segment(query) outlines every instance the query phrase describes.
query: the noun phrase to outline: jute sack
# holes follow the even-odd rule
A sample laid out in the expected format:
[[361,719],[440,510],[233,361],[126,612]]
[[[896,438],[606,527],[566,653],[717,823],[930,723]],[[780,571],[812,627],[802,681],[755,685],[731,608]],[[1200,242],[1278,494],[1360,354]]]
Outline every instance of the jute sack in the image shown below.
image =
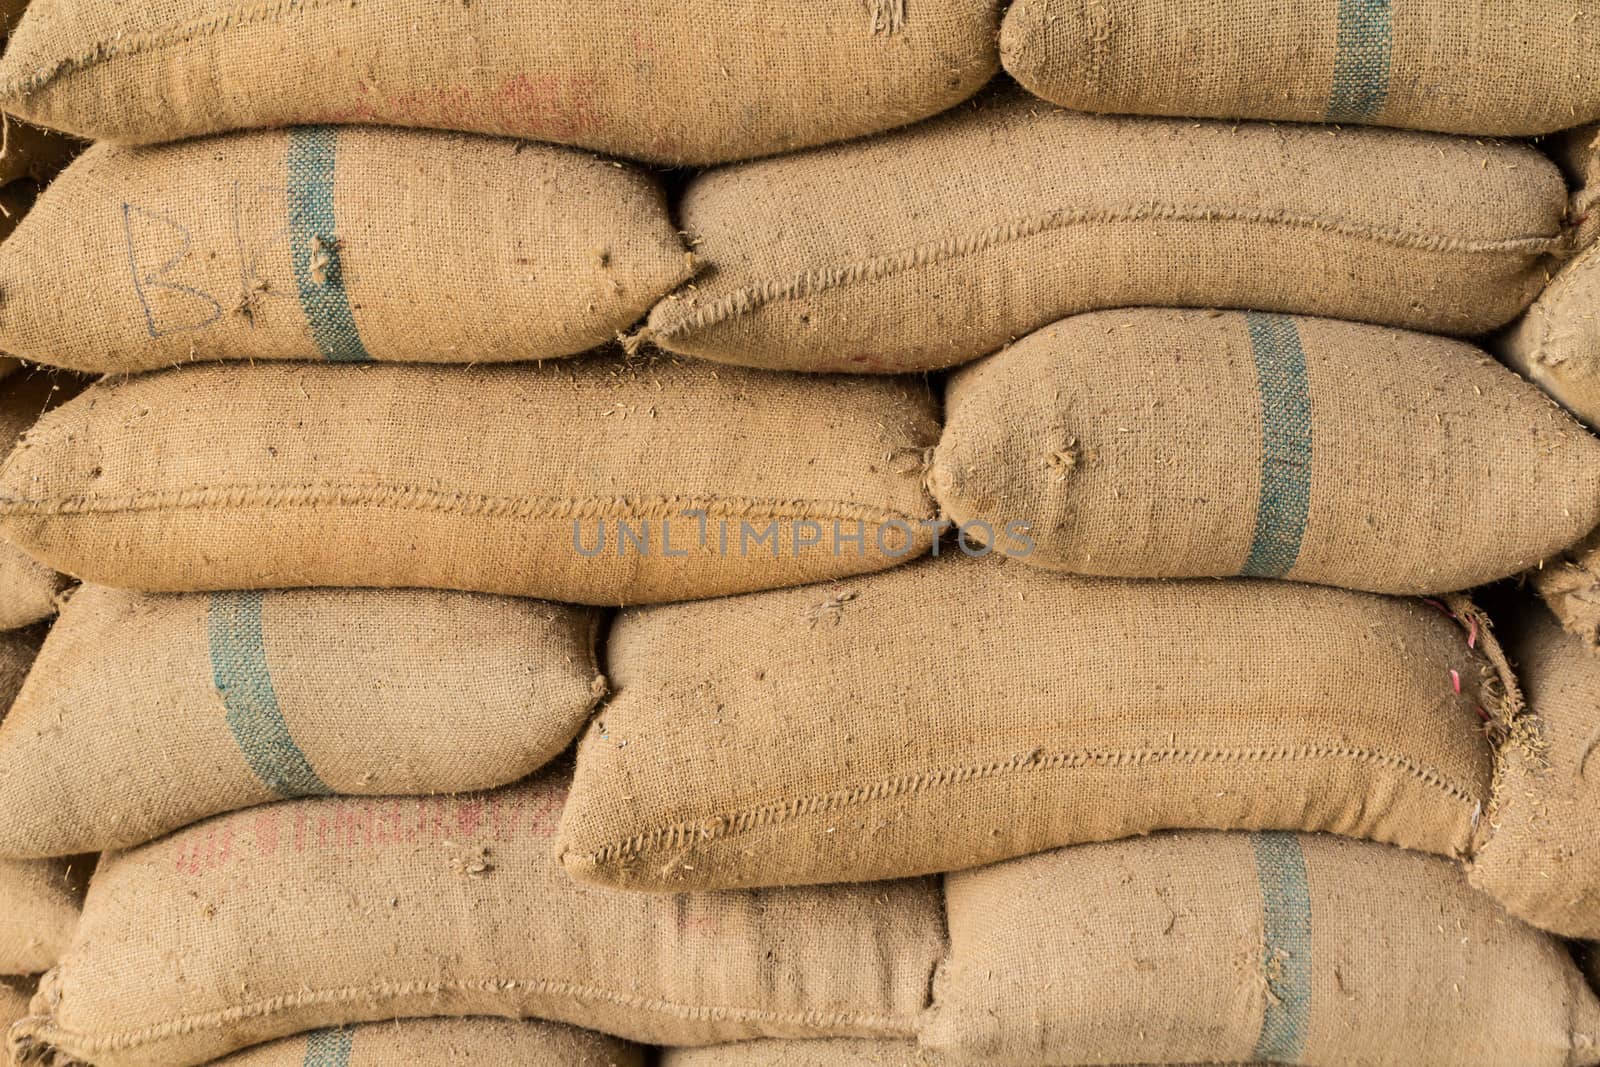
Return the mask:
[[1531,584],[1568,632],[1582,638],[1591,652],[1600,654],[1600,528],[1594,533],[1556,558],[1529,572]]
[[624,614],[614,624],[606,653],[615,695],[585,734],[559,844],[566,869],[585,882],[655,891],[855,881],[961,869],[1046,849],[1170,828],[1327,830],[1448,855],[1469,852],[1490,785],[1493,757],[1482,726],[1507,704],[1503,681],[1452,618],[1428,604],[1280,582],[1162,583],[1068,577],[997,559],[975,560],[946,555],[866,580]]
[[387,360],[460,363],[542,359],[585,352],[629,326],[688,274],[688,263],[658,187],[644,174],[568,149],[460,134],[324,126],[248,133],[148,149],[95,145],[59,178],[0,251],[0,348],[32,360],[97,372],[133,372],[195,360],[240,359]]
[[941,367],[970,360],[1066,315],[1102,308],[1143,305],[1253,308],[1373,322],[1444,333],[1474,334],[1505,324],[1528,305],[1544,281],[1544,255],[1559,245],[1566,190],[1556,167],[1530,147],[1401,132],[1100,117],[1060,111],[1017,93],[1001,92],[976,105],[895,135],[711,172],[689,184],[681,220],[709,273],[656,307],[642,336],[670,350],[729,362],[812,370],[892,371]]
[[1003,65],[1027,89],[1059,105],[1092,112],[1372,124],[1474,135],[1533,136],[1600,118],[1600,89],[1589,74],[1591,56],[1600,48],[1600,28],[1577,11],[1505,0],[1454,0],[1397,4],[1384,0],[1251,0],[1223,5],[1180,0],[1016,0],[1006,15],[1001,40]]
[[933,508],[921,485],[921,455],[938,437],[932,399],[923,382],[780,376],[671,361],[648,363],[589,360],[573,365],[430,368],[411,366],[333,367],[318,364],[191,367],[101,383],[41,421],[0,473],[4,534],[45,562],[88,581],[154,591],[325,586],[450,588],[598,604],[708,597],[829,578],[892,566],[928,549]]
[[0,1031],[8,1030],[11,1025],[25,1017],[29,1011],[29,1004],[32,994],[31,983],[23,979],[15,978],[0,978]]
[[214,1067],[441,1067],[494,1067],[645,1067],[645,1051],[613,1038],[554,1023],[483,1018],[413,1020],[324,1029],[271,1042],[216,1061]]
[[133,846],[214,814],[292,796],[440,794],[489,788],[514,782],[556,758],[580,731],[606,686],[595,661],[596,612],[538,601],[424,590],[301,590],[154,596],[84,585],[67,601],[0,733],[0,857],[67,855]]
[[40,1014],[12,1029],[12,1050],[24,1063],[53,1054],[103,1067],[186,1067],[254,1043],[321,1027],[417,1016],[541,1017],[653,1044],[694,1045],[763,1037],[911,1037],[944,941],[938,886],[932,882],[668,897],[600,892],[569,881],[552,857],[551,840],[567,784],[566,771],[552,771],[500,792],[464,798],[325,799],[293,801],[220,817],[129,852],[106,855],[90,890],[79,935],[34,1002]]
[[607,0],[578,6],[552,0],[474,0],[472,4],[414,0],[362,5],[330,0],[172,0],[125,5],[93,0],[36,0],[0,62],[0,107],[33,121],[99,140],[144,144],[239,128],[333,122],[457,129],[559,142],[670,164],[698,165],[777,152],[875,132],[945,110],[975,93],[998,69],[998,0],[824,0],[796,7],[745,0]]
[[1494,341],[1496,352],[1512,368],[1533,381],[1589,426],[1600,428],[1600,316],[1600,242],[1592,242],[1556,273],[1531,307],[1511,328],[1497,335]]
[[[51,616],[56,612],[56,599],[67,583],[62,576],[34,561],[28,554],[8,542],[0,541],[0,631],[28,626]],[[44,413],[78,393],[83,383],[70,377],[38,371],[6,374],[0,381],[0,451],[9,452],[21,437]]]
[[[1572,544],[1600,524],[1600,444],[1543,395],[1470,344],[1421,334],[1314,318],[1251,313],[1140,309],[1092,313],[1056,323],[953,376],[946,390],[946,424],[928,481],[946,516],[1003,551],[1043,567],[1077,573],[1138,577],[1254,576],[1290,579],[1386,593],[1437,593],[1469,588],[1525,570]],[[1031,523],[1027,541],[1002,536],[1008,522]]]
[[[0,859],[0,976],[27,975],[41,972],[54,965],[70,940],[77,923],[85,871],[84,863]],[[9,708],[22,685],[44,636],[41,628],[0,632],[0,708]],[[6,810],[0,822],[8,822],[12,814]]]
[[948,1067],[953,1061],[938,1053],[909,1042],[852,1040],[837,1039],[805,1041],[764,1040],[705,1047],[663,1050],[659,1067]]
[[1505,915],[1493,901],[1471,890],[1461,872],[1438,858],[1321,835],[1195,833],[1073,848],[951,876],[946,880],[951,949],[935,984],[934,1003],[920,1032],[923,1043],[973,1064],[1266,1061],[1287,1063],[1475,1067],[1563,1067],[1600,1063],[1600,1007],[1562,943]]
[[1534,925],[1571,938],[1600,939],[1600,762],[1593,758],[1599,742],[1596,710],[1600,705],[1600,659],[1579,639],[1564,632],[1543,605],[1530,601],[1520,604],[1501,630],[1531,712],[1517,742],[1503,747],[1492,807],[1488,811],[1488,837],[1476,851],[1471,874],[1473,883],[1505,904],[1508,910]]

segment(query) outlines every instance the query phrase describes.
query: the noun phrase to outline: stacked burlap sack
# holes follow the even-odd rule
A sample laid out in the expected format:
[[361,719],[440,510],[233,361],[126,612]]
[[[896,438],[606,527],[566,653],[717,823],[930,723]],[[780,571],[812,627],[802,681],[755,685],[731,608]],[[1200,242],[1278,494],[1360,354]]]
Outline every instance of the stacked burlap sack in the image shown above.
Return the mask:
[[[1600,443],[1489,348],[1578,408],[1508,348],[1583,259],[1585,197],[1528,138],[1600,119],[1589,20],[1482,1],[1419,13],[1367,1],[1217,12],[1167,0],[831,0],[796,11],[734,0],[688,4],[266,0],[35,0],[0,60],[0,108],[93,141],[0,246],[0,352],[101,378],[79,394],[33,374],[0,479],[0,531],[17,547],[16,626],[61,614],[20,653],[0,738],[0,857],[54,893],[11,969],[44,975],[8,1042],[24,1064],[630,1064],[704,1065],[1301,1063],[1600,1064],[1600,1005],[1562,938],[1600,940],[1600,795],[1590,781],[1600,657],[1520,592],[1485,613],[1463,591],[1531,571],[1573,629],[1583,618],[1548,587],[1600,519]],[[63,858],[102,851],[79,917]],[[710,168],[664,182],[656,165]]]

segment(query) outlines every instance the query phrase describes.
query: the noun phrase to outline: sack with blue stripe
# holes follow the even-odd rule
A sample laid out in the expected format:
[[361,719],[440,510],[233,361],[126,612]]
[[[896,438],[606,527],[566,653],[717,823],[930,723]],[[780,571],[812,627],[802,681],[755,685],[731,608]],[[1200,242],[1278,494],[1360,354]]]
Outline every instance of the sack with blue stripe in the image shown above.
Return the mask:
[[91,584],[68,599],[0,733],[0,857],[66,856],[133,846],[215,814],[294,796],[448,794],[506,785],[555,760],[581,730],[606,687],[595,661],[596,613],[588,609],[506,597],[420,590],[294,590],[146,596]]
[[1331,1067],[1352,1064],[1416,1067],[1578,1067],[1600,1063],[1600,1005],[1562,942],[1509,916],[1445,859],[1318,835],[1185,833],[1066,849],[946,878],[951,951],[939,974],[920,1040],[954,1064],[1005,1067],[1064,1064],[1267,1062]]
[[318,126],[237,134],[142,150],[97,144],[55,180],[0,250],[0,350],[35,361],[98,373],[125,373],[208,360],[471,363],[539,360],[578,354],[610,340],[689,274],[689,263],[656,183],[642,172],[567,149],[506,139],[426,131]]
[[1600,49],[1600,25],[1575,3],[1504,0],[1238,0],[1225,4],[1178,0],[1019,0],[1008,8],[1000,43],[1005,68],[1031,91],[1061,106],[1094,112],[1379,125],[1471,135],[1524,136],[1543,134],[1600,118],[1600,86],[1591,75],[1592,56]]
[[216,1061],[211,1067],[394,1067],[405,1064],[426,1067],[482,1065],[525,1065],[529,1067],[646,1067],[645,1050],[614,1038],[557,1023],[486,1018],[420,1019],[326,1028],[262,1044]]
[[[1600,443],[1534,387],[1467,342],[1335,320],[1246,312],[1134,309],[1093,313],[1057,322],[957,374],[947,386],[946,425],[928,480],[947,517],[977,530],[1002,530],[1010,520],[1030,523],[1028,564],[1071,573],[1156,578],[1245,576],[1289,579],[1392,594],[1439,594],[1471,588],[1536,567],[1600,526]],[[996,551],[1015,553],[1015,542],[995,537]]]

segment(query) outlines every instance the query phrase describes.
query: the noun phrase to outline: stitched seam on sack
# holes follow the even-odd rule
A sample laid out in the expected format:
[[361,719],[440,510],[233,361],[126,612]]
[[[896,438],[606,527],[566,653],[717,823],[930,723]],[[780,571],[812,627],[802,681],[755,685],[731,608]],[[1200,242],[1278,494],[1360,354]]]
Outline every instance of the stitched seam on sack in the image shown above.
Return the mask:
[[68,1051],[91,1054],[128,1049],[143,1044],[260,1018],[307,1006],[377,998],[392,999],[448,993],[509,992],[520,988],[539,996],[576,997],[673,1016],[684,1020],[718,1022],[756,1022],[817,1027],[854,1026],[893,1036],[910,1036],[914,1031],[914,1018],[867,1013],[837,1012],[779,1012],[725,1005],[699,1006],[578,984],[540,979],[490,979],[418,981],[327,988],[288,993],[205,1013],[181,1016],[135,1029],[95,1035],[56,1026],[47,1019],[36,1033],[47,1044],[60,1047],[63,1038],[73,1046]]
[[136,34],[121,34],[98,42],[86,52],[63,58],[47,67],[0,87],[0,97],[13,98],[36,92],[57,79],[86,70],[113,59],[161,51],[200,38],[218,35],[233,28],[281,21],[287,13],[308,11],[339,4],[354,7],[357,0],[271,0],[239,7],[225,13]]
[[[1146,220],[1267,223],[1291,228],[1324,231],[1417,250],[1479,254],[1544,254],[1559,245],[1560,237],[1523,237],[1492,240],[1475,240],[1371,226],[1318,216],[1189,205],[1149,204],[1106,210],[1064,209],[1001,224],[982,231],[920,244],[910,248],[826,270],[803,272],[790,278],[745,286],[650,332],[664,340],[754,313],[766,304],[790,300],[891,277],[1075,225],[1108,224]],[[676,307],[671,298],[661,307]]]
[[501,497],[469,493],[453,493],[408,486],[276,486],[248,485],[199,487],[176,491],[153,491],[103,497],[79,496],[50,501],[0,495],[0,514],[31,516],[84,515],[165,510],[219,510],[262,507],[368,506],[472,515],[570,519],[605,517],[669,518],[691,509],[704,510],[709,517],[742,517],[835,519],[882,523],[915,518],[907,512],[851,502],[806,499],[780,500],[735,497],[545,498]]
[[689,845],[743,834],[798,818],[829,813],[872,802],[1021,772],[1075,769],[1090,766],[1115,767],[1167,762],[1210,763],[1300,761],[1319,759],[1344,759],[1399,770],[1469,807],[1480,802],[1469,790],[1449,780],[1441,772],[1406,758],[1369,749],[1338,746],[1307,745],[1290,747],[1247,749],[1176,749],[1113,751],[1082,751],[1042,756],[1032,753],[1000,761],[941,769],[879,781],[870,785],[750,807],[729,815],[659,827],[572,857],[588,864],[607,863],[652,851],[680,849]]

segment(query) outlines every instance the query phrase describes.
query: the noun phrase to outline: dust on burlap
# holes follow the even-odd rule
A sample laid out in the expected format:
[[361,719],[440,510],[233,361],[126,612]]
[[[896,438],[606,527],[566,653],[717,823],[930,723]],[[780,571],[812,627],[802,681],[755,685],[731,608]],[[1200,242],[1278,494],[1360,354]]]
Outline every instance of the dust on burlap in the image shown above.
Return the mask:
[[423,1067],[487,1067],[493,1065],[536,1067],[645,1067],[645,1050],[617,1039],[563,1025],[535,1020],[518,1021],[483,1017],[462,1019],[423,1019],[329,1028],[268,1043],[216,1061],[213,1067],[298,1067],[330,1065],[341,1067],[393,1067],[407,1063]]
[[0,473],[4,534],[44,562],[100,584],[156,591],[332,586],[460,589],[602,605],[705,597],[803,583],[894,566],[929,549],[933,506],[922,485],[922,456],[938,439],[935,405],[924,381],[763,374],[689,361],[592,360],[463,368],[301,364],[205,365],[101,382],[43,419]]
[[140,150],[97,144],[55,181],[0,251],[0,349],[35,361],[98,373],[133,372],[199,360],[303,359],[353,363],[369,360],[462,363],[541,359],[585,352],[629,326],[690,272],[657,183],[641,172],[571,150],[504,139],[426,131],[311,127],[247,133]]
[[1093,313],[1057,322],[955,375],[947,385],[946,424],[928,481],[946,516],[983,536],[1017,519],[1032,523],[1028,542],[994,536],[996,549],[1053,570],[1128,577],[1277,577],[1392,594],[1437,594],[1476,586],[1525,570],[1564,550],[1600,524],[1600,444],[1549,399],[1469,343],[1404,331],[1307,317],[1231,312],[1136,309]]
[[1264,1061],[1502,1067],[1569,1067],[1600,1062],[1600,1007],[1562,942],[1507,916],[1495,902],[1471,889],[1461,871],[1441,858],[1327,836],[1190,833],[1065,849],[946,878],[951,948],[934,987],[934,1003],[921,1031],[922,1042],[971,1064]]
[[142,594],[84,585],[67,601],[0,731],[0,856],[45,857],[129,847],[218,813],[292,796],[446,794],[503,786],[554,760],[579,732],[606,687],[595,659],[597,612],[533,600],[424,590],[299,590],[181,595]]
[[818,0],[796,7],[744,0],[685,5],[675,0],[605,0],[576,6],[559,0],[400,1],[358,5],[342,0],[151,0],[136,4],[108,4],[100,0],[35,0],[0,62],[0,105],[9,113],[97,140],[147,144],[233,129],[320,123],[364,123],[461,130],[559,142],[666,164],[697,165],[756,156],[869,134],[940,112],[974,94],[998,69],[999,0]]
[[1545,5],[1508,2],[1468,3],[1446,0],[1393,4],[1385,0],[1239,0],[1226,4],[1177,0],[1018,0],[1008,8],[1000,41],[1005,68],[1032,92],[1063,106],[1091,112],[1383,125],[1471,135],[1532,136],[1600,118],[1600,89],[1590,75],[1591,58],[1600,48],[1600,27],[1576,8],[1559,14]]
[[974,105],[893,135],[709,172],[689,183],[680,216],[707,273],[657,306],[639,338],[684,354],[773,368],[874,371],[936,368],[969,361],[1068,314],[1121,306],[1233,307],[1333,317],[1450,334],[1475,334],[1501,326],[1525,309],[1543,285],[1550,254],[1562,248],[1567,190],[1555,165],[1529,146],[1397,131],[1093,116],[1062,111],[1018,92],[996,92]]
[[543,1017],[652,1044],[695,1045],[764,1037],[911,1037],[944,943],[938,884],[930,881],[668,897],[603,891],[574,884],[560,869],[550,846],[569,779],[558,768],[499,792],[458,797],[298,800],[222,816],[129,852],[106,854],[90,890],[80,931],[59,967],[45,976],[35,1015],[11,1030],[12,1049],[23,1062],[91,1062],[100,1067],[187,1067],[259,1042],[322,1027],[413,1016]]
[[622,613],[608,638],[608,671],[615,693],[584,736],[559,843],[566,868],[584,882],[651,891],[868,880],[967,868],[1050,848],[1171,828],[1326,830],[1447,855],[1468,854],[1490,794],[1492,751],[1484,723],[1512,710],[1501,671],[1475,647],[1479,636],[1427,603],[1283,582],[1152,582],[1068,577],[1002,559],[968,560],[947,550],[941,558],[850,582]]
[[1476,851],[1471,871],[1473,884],[1502,902],[1512,913],[1533,924],[1567,937],[1600,941],[1600,765],[1594,757],[1600,738],[1595,708],[1600,707],[1600,658],[1584,640],[1564,632],[1543,604],[1526,599],[1512,607],[1499,630],[1518,675],[1531,714],[1523,730],[1503,747],[1487,838]]

